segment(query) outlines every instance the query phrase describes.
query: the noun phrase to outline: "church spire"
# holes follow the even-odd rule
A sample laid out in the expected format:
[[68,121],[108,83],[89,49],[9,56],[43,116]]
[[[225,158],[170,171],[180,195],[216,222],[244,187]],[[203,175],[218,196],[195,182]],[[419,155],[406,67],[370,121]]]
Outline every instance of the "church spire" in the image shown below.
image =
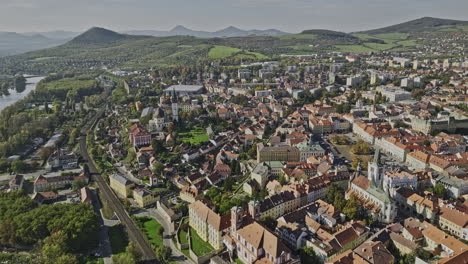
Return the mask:
[[172,108],[172,117],[173,121],[179,122],[178,111],[178,102],[177,95],[175,91],[175,89],[173,89],[172,98],[171,96]]
[[177,95],[175,91],[175,88],[173,88],[171,99],[171,102],[174,103],[178,103],[178,99]]

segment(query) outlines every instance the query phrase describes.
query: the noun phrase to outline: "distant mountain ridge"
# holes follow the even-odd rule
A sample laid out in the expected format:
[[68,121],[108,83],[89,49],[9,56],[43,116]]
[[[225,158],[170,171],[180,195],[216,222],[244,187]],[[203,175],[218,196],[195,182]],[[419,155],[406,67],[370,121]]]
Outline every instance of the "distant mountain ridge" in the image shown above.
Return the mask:
[[35,33],[36,34],[27,35],[14,32],[0,32],[0,57],[5,56],[14,55],[34,50],[41,49],[58,45],[62,44],[68,41],[70,39],[51,39],[41,34]]
[[[215,44],[220,41],[229,42],[233,47],[244,48],[243,44],[237,43],[235,39],[229,40],[229,37],[250,37],[244,39],[254,48],[258,46],[269,46],[273,50],[272,40],[280,40],[289,46],[297,44],[302,45],[314,45],[321,41],[323,45],[359,44],[358,36],[347,33],[322,29],[315,29],[305,30],[300,34],[290,34],[276,29],[260,30],[244,30],[231,26],[214,32],[193,30],[179,25],[168,31],[146,30],[138,30],[126,31],[118,33],[107,29],[96,27],[82,33],[67,31],[33,32],[22,33],[8,32],[0,32],[0,57],[15,55],[36,50],[40,50],[64,44],[71,46],[83,48],[97,46],[102,47],[111,46],[115,43],[124,42],[129,45],[134,40],[139,40],[153,37],[190,36],[207,39]],[[426,17],[386,27],[356,33],[372,34],[428,32],[463,31],[468,32],[468,21],[464,21]],[[382,40],[368,38],[366,41],[383,44]],[[257,38],[249,36],[259,36]],[[220,40],[215,38],[225,38]],[[156,42],[161,40],[151,40]],[[54,53],[52,49],[49,53]]]
[[397,33],[427,32],[438,31],[446,27],[464,26],[468,26],[468,21],[445,19],[429,17],[423,17],[421,18],[402,23],[381,28],[370,30],[357,32],[355,33],[374,34]]
[[159,37],[176,36],[190,36],[206,38],[225,37],[237,37],[253,35],[262,36],[273,36],[286,35],[291,33],[284,32],[276,29],[258,30],[243,30],[236,27],[232,26],[216,31],[212,32],[206,31],[196,31],[180,25],[179,25],[168,31],[148,30],[136,30],[126,31],[122,33],[133,35],[146,35]]
[[59,40],[63,39],[67,39],[69,40],[79,35],[84,32],[76,32],[60,30],[56,30],[56,31],[34,32],[29,32],[21,33],[22,35],[31,36],[36,35],[38,34],[50,39],[55,39]]

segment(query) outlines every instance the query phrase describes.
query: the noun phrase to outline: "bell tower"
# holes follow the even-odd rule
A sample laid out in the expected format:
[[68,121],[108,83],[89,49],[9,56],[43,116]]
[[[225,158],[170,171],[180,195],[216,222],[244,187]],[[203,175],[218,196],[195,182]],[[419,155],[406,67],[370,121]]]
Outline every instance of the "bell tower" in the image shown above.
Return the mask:
[[368,163],[368,179],[376,184],[376,186],[380,186],[382,181],[381,176],[379,169],[380,150],[378,147],[375,151],[374,159]]
[[173,121],[179,122],[178,111],[178,100],[177,95],[175,91],[175,89],[173,89],[172,98],[171,96],[172,110],[172,117]]

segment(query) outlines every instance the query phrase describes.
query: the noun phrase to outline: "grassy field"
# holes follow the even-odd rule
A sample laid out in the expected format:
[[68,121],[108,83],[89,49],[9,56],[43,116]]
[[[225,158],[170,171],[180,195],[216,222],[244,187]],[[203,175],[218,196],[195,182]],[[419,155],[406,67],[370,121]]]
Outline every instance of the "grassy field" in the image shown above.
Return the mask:
[[233,55],[238,52],[242,51],[242,50],[235,48],[224,46],[216,46],[211,49],[210,50],[208,54],[209,58],[216,59],[229,57]]
[[214,250],[209,243],[206,242],[201,239],[193,228],[191,228],[190,231],[190,236],[192,248],[192,251],[198,256],[203,256],[210,252]]
[[137,217],[136,219],[139,223],[139,227],[143,227],[143,230],[142,230],[152,245],[158,247],[163,245],[163,238],[159,235],[159,231],[162,227],[155,219],[148,217]]
[[188,132],[179,133],[178,135],[184,143],[189,143],[192,145],[196,146],[201,144],[209,140],[209,136],[206,133],[205,129],[200,127],[198,127]]
[[239,58],[260,59],[265,59],[269,57],[257,52],[252,52],[231,47],[217,45],[210,49],[208,53],[208,57],[212,59],[218,59],[230,57]]
[[122,225],[115,225],[117,226],[110,227],[108,230],[109,237],[113,254],[117,254],[125,252],[128,244],[128,239],[125,231]]

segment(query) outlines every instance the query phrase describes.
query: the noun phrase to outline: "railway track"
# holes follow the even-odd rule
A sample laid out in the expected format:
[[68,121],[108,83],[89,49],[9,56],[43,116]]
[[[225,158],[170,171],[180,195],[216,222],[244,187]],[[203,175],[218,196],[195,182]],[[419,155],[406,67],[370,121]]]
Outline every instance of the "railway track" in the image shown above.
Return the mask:
[[109,185],[101,175],[94,162],[89,155],[86,143],[86,131],[93,127],[98,118],[105,112],[105,105],[96,114],[82,129],[80,141],[80,148],[83,159],[85,159],[88,165],[92,178],[96,182],[103,197],[125,227],[127,231],[129,239],[139,247],[142,253],[145,263],[158,263],[156,260],[156,256],[154,251],[150,245],[126,211],[118,198],[111,189]]

